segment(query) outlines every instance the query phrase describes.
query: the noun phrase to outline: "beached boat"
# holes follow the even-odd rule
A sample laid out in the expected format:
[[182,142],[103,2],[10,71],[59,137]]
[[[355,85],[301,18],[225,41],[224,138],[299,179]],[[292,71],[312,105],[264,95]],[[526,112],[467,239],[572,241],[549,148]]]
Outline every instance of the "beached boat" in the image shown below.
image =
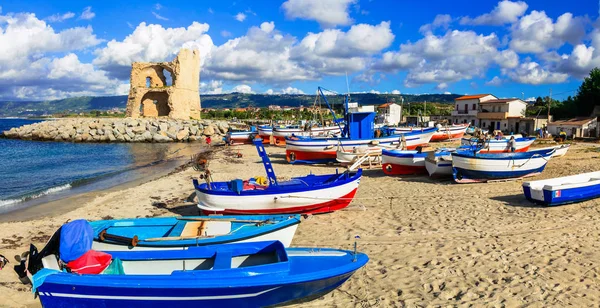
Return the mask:
[[[500,153],[511,152],[509,146],[510,136],[498,140],[494,139],[489,139],[483,140],[475,138],[471,138],[469,139],[465,138],[461,139],[461,146],[477,147],[480,153]],[[535,137],[515,137],[515,152],[526,152],[536,139]]]
[[79,274],[62,271],[55,254],[41,255],[32,250],[30,257],[40,261],[34,268],[42,268],[33,271],[34,291],[38,296],[43,307],[261,307],[299,303],[315,299],[332,291],[341,285],[368,262],[368,256],[362,253],[326,248],[285,248],[279,241],[271,241],[194,247],[184,250],[152,251],[127,251],[109,252],[111,274]]
[[343,165],[350,165],[354,163],[359,159],[365,157],[362,163],[363,164],[371,166],[374,164],[380,166],[381,162],[382,147],[378,146],[363,148],[344,149],[342,146],[338,146],[336,153],[336,160]]
[[429,152],[425,160],[425,167],[428,173],[431,177],[438,176],[452,176],[452,158],[451,153],[457,150],[455,149],[439,149],[433,152]]
[[300,215],[256,215],[254,216],[199,216],[140,218],[111,220],[102,220],[90,222],[94,232],[94,238],[93,249],[114,251],[121,250],[149,250],[172,249],[185,249],[192,246],[200,246],[230,243],[263,241],[270,240],[280,240],[286,247],[290,245],[298,225],[301,221]]
[[340,173],[321,175],[310,174],[306,176],[292,178],[286,181],[278,181],[273,170],[270,160],[264,149],[261,140],[257,138],[255,145],[265,167],[268,186],[238,179],[227,182],[218,182],[200,183],[194,178],[194,184],[198,201],[198,207],[206,214],[262,214],[319,213],[330,212],[341,209],[349,205],[357,191],[362,173],[361,168],[354,172],[348,171]]
[[269,125],[260,125],[257,127],[258,131],[258,136],[263,139],[263,143],[269,143],[273,132],[273,127]]
[[426,172],[425,163],[425,159],[429,153],[413,150],[390,150],[384,149],[382,152],[382,168],[385,174],[390,175],[402,175],[425,174]]
[[566,155],[567,152],[571,145],[569,144],[561,144],[563,145],[559,145],[550,147],[535,149],[537,150],[555,149],[555,151],[552,157],[561,157],[565,155]]
[[312,138],[292,140],[288,138],[286,146],[286,159],[291,163],[327,163],[336,161],[338,145],[346,149],[355,149],[365,150],[374,146],[389,147],[398,147],[413,150],[419,146],[423,146],[428,144],[431,137],[435,132],[436,128],[429,128],[401,134],[395,134],[378,138],[355,139],[351,138],[328,138],[324,139]]
[[323,127],[319,126],[304,128],[300,126],[276,127],[273,128],[273,136],[275,140],[275,144],[282,146],[286,144],[286,138],[291,136],[302,137],[332,137],[340,134],[340,129],[343,129],[343,125],[335,125],[333,126],[327,126]]
[[600,171],[569,176],[536,181],[532,181],[526,182],[522,185],[525,197],[530,201],[540,204],[552,206],[557,205],[580,202],[600,197]]
[[486,153],[482,154],[471,150],[460,150],[452,153],[453,177],[457,183],[462,183],[485,182],[493,180],[503,180],[527,177],[536,175],[542,172],[555,150],[553,149],[537,150],[527,152],[515,153],[502,153],[494,154]]
[[449,141],[450,140],[459,139],[463,137],[468,127],[468,123],[464,125],[455,125],[443,127],[439,127],[437,132],[432,135],[431,142]]
[[257,133],[256,131],[241,131],[231,130],[226,133],[226,135],[225,140],[227,144],[232,145],[247,144],[251,144],[255,137],[256,137]]

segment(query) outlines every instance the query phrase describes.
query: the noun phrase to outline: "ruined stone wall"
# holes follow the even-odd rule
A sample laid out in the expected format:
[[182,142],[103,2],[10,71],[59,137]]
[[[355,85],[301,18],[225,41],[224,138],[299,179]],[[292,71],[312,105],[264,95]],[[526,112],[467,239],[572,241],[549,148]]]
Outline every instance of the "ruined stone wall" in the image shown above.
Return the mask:
[[[172,62],[151,63],[143,62],[133,62],[130,78],[131,85],[127,107],[127,116],[132,118],[147,117],[158,117],[165,116],[176,119],[200,119],[199,75],[200,71],[200,56],[198,50],[182,49]],[[168,84],[165,71],[170,72],[172,84]]]

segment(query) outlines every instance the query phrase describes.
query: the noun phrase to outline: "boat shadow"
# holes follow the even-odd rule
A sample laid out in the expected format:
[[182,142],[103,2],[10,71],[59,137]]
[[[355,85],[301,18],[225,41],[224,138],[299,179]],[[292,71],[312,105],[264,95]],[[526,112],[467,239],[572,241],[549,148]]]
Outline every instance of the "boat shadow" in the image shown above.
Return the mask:
[[152,202],[152,206],[158,209],[163,209],[168,211],[176,215],[183,216],[201,216],[201,213],[196,203],[187,203],[174,206],[170,206],[164,202]]
[[517,207],[528,208],[539,208],[541,209],[545,207],[536,204],[527,200],[524,196],[523,194],[515,194],[513,195],[508,195],[492,197],[489,199],[502,202],[505,206]]

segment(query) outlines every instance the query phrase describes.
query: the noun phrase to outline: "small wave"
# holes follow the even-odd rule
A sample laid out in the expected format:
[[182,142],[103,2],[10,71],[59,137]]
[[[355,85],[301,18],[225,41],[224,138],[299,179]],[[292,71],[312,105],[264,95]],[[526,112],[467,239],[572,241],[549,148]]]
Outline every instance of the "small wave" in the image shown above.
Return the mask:
[[23,198],[17,199],[12,199],[0,200],[0,207],[2,207],[7,206],[26,201],[42,197],[43,196],[69,189],[72,187],[71,184],[66,184],[58,186],[49,188],[45,190],[39,192],[35,192],[31,194],[21,197]]

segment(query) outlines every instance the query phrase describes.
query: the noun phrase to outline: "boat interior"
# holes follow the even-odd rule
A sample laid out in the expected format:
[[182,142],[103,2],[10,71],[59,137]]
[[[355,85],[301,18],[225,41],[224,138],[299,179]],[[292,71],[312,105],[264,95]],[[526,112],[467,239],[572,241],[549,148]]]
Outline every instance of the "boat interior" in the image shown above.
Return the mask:
[[544,180],[526,182],[524,185],[528,186],[533,190],[554,190],[561,189],[574,188],[579,186],[596,185],[600,184],[600,172],[590,172],[592,173],[587,173],[570,176],[563,177]]

